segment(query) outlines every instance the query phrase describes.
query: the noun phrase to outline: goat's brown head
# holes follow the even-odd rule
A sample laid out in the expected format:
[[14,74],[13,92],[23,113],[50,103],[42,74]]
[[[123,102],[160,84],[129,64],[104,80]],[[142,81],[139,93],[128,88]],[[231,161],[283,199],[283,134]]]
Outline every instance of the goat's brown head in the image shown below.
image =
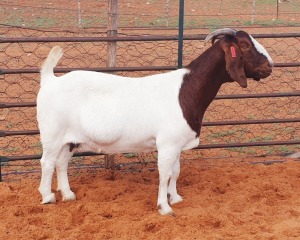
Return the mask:
[[272,72],[273,62],[270,56],[264,47],[259,43],[250,35],[243,31],[238,31],[227,28],[224,29],[216,30],[207,36],[205,42],[212,40],[213,43],[218,36],[223,35],[225,36],[220,39],[220,45],[223,50],[225,54],[226,68],[232,80],[238,82],[242,88],[247,87],[247,78],[252,78],[258,82],[261,78],[267,78]]

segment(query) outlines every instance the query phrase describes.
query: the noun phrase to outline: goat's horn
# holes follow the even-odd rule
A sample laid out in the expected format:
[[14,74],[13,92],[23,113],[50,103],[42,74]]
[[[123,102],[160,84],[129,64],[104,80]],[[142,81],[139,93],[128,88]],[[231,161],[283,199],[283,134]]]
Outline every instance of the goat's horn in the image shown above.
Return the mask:
[[235,36],[237,31],[233,29],[229,28],[222,28],[224,29],[219,29],[209,34],[205,39],[204,44],[207,44],[211,39],[215,40],[215,38],[221,35],[226,35]]

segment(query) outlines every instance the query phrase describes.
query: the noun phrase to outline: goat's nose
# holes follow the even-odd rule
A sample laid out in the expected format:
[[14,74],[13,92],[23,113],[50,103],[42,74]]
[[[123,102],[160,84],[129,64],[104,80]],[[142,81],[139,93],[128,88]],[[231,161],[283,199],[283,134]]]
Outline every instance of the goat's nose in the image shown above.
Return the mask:
[[274,67],[274,65],[273,61],[271,62],[269,62],[268,66],[272,68]]

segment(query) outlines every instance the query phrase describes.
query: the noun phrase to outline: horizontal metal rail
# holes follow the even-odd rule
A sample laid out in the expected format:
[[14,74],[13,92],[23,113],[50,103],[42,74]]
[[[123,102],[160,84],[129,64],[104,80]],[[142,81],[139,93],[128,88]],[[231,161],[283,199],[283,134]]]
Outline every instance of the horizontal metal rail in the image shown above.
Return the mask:
[[[178,41],[178,35],[172,35],[168,36],[160,35],[149,35],[147,36],[129,36],[107,37],[22,37],[16,38],[0,37],[0,43],[17,43],[40,42],[44,42],[42,43],[49,42],[111,42],[120,41],[118,42],[125,41]],[[280,33],[276,34],[250,34],[256,38],[283,38],[300,37],[300,33]],[[188,35],[184,35],[183,40],[204,40],[208,34],[190,34]]]
[[[287,97],[296,97],[300,96],[300,91],[296,91],[294,92],[272,93],[254,94],[244,94],[224,95],[217,95],[215,99],[216,100],[235,99],[255,98],[268,98]],[[0,103],[0,109],[5,108],[9,108],[28,107],[36,107],[36,102],[22,102],[6,103],[2,103],[4,102]]]
[[221,144],[214,144],[200,145],[193,149],[204,149],[223,148],[227,148],[246,147],[252,147],[267,146],[286,145],[295,145],[300,144],[300,140],[290,140],[288,141],[269,141],[251,142],[239,143],[225,144],[227,143]]
[[284,119],[271,119],[253,120],[249,120],[231,121],[224,121],[208,122],[204,122],[203,121],[202,126],[217,126],[236,125],[244,125],[261,124],[265,124],[284,123],[292,123],[299,122],[300,124],[300,118],[288,118]]
[[[300,118],[287,118],[285,119],[269,119],[255,120],[251,120],[231,121],[224,121],[208,122],[204,122],[203,121],[202,126],[208,127],[213,126],[217,126],[236,125],[242,125],[261,124],[266,124],[285,123],[291,123],[300,122]],[[37,135],[39,134],[39,130],[21,130],[17,131],[0,131],[0,137],[16,136],[23,135]]]
[[253,98],[269,98],[286,97],[296,97],[300,96],[300,91],[294,91],[296,92],[291,92],[275,93],[271,93],[253,94],[242,94],[224,95],[217,95],[215,99],[216,100],[234,99],[238,99]]
[[[146,66],[144,67],[110,67],[90,68],[55,68],[54,71],[56,73],[65,73],[73,71],[82,70],[86,71],[107,72],[119,72],[146,71],[166,71],[175,70],[178,68],[175,66]],[[40,69],[38,68],[31,68],[29,69],[0,69],[0,74],[31,74],[40,73]]]
[[23,135],[37,135],[39,134],[39,130],[22,130],[18,131],[0,131],[0,137],[16,136]]
[[27,107],[36,107],[36,102],[19,102],[5,103],[1,102],[3,103],[0,103],[0,109],[5,108],[12,108]]
[[[211,144],[202,144],[192,149],[207,149],[226,148],[230,148],[251,147],[260,147],[267,146],[288,145],[295,145],[300,144],[300,140],[291,140],[287,141],[265,141],[255,142],[235,143]],[[1,163],[2,162],[7,162],[23,160],[32,160],[39,159],[43,156],[39,155],[26,155],[22,156],[8,156],[10,157],[2,156],[0,158],[0,165]],[[92,156],[105,155],[101,153],[84,152],[82,153],[76,153],[72,156],[75,157]]]
[[[11,156],[7,157],[3,156],[0,156],[0,163],[3,162],[17,161],[22,160],[32,160],[39,159],[43,156],[41,155],[24,155],[22,156]],[[105,154],[100,153],[86,152],[82,152],[84,153],[76,153],[72,156],[75,157],[93,156],[103,155]]]
[[[55,67],[54,72],[59,73],[65,73],[78,70],[92,71],[101,72],[123,72],[144,71],[168,71],[175,70],[178,68],[175,66],[145,66],[143,67],[108,67],[86,68],[56,68]],[[36,74],[40,73],[40,69],[38,68],[34,68],[26,69],[21,68],[19,69],[0,69],[0,75],[9,74]],[[295,62],[297,63],[276,63],[275,62],[274,67],[300,67],[300,62]]]
[[[82,70],[88,71],[103,72],[133,72],[140,71],[138,72],[145,71],[168,71],[175,70],[178,68],[175,66],[146,66],[144,67],[115,67],[111,68],[111,67],[89,68],[56,68],[55,67],[54,72],[59,73],[65,73],[73,71]],[[27,74],[40,73],[40,69],[38,68],[17,68],[13,69],[0,69],[0,75],[7,74]],[[295,62],[297,63],[276,63],[275,62],[274,67],[300,67],[300,62]]]
[[[117,42],[136,41],[176,41],[178,40],[178,36],[174,35],[172,36],[168,36],[158,35],[156,36],[129,36],[107,37],[32,37],[10,38],[6,38],[4,37],[0,38],[0,43],[20,43],[39,42],[43,43],[48,42],[114,42],[119,41]],[[204,40],[206,36],[207,35],[201,34],[197,34],[199,35],[193,35],[185,36],[184,40]]]

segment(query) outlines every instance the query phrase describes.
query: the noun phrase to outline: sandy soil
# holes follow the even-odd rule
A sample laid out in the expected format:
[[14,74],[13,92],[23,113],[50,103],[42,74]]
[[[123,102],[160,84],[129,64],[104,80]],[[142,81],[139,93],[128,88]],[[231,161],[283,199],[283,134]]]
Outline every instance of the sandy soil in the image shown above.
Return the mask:
[[183,202],[173,206],[176,216],[162,216],[157,212],[156,203],[158,184],[158,175],[156,166],[145,166],[140,172],[122,171],[118,170],[113,173],[106,170],[84,170],[76,176],[71,176],[71,185],[78,198],[75,202],[62,202],[59,194],[57,194],[57,204],[41,205],[39,202],[41,198],[37,190],[39,179],[25,176],[20,182],[6,182],[0,184],[0,239],[152,239],[281,239],[300,239],[300,163],[292,160],[274,164],[256,164],[254,159],[234,160],[184,160],[178,186],[179,192],[184,198]]

